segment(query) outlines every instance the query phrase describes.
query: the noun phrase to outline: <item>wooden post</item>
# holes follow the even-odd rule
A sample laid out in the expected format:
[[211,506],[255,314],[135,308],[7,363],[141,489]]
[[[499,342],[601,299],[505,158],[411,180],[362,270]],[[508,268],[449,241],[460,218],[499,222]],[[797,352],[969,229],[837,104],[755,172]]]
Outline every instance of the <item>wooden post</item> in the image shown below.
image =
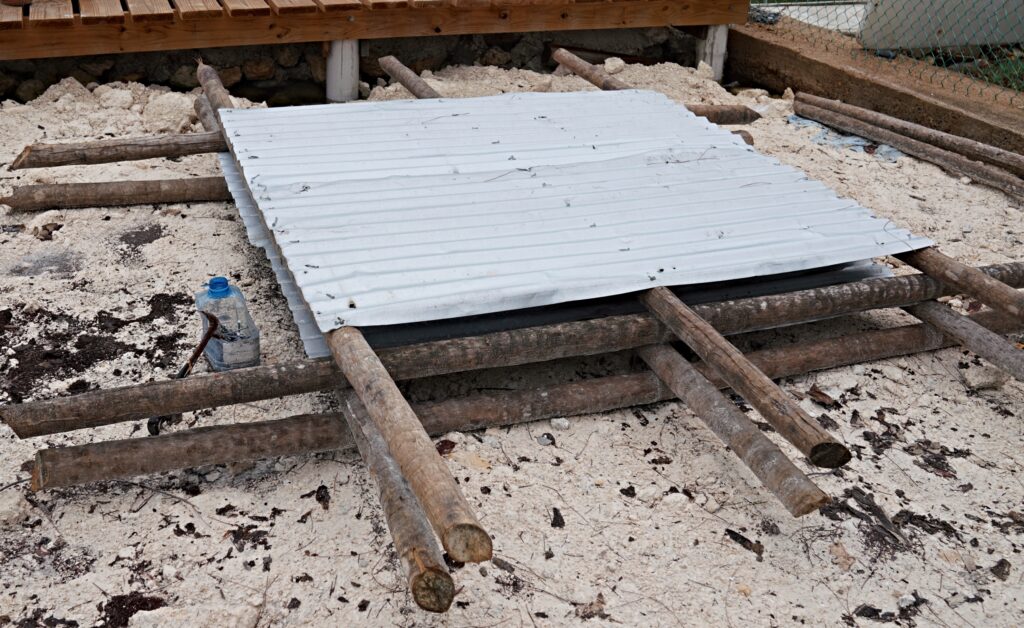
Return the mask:
[[492,549],[491,539],[480,525],[442,459],[434,447],[415,413],[404,398],[378,357],[356,327],[343,327],[327,334],[327,342],[336,363],[351,385],[383,437],[449,555],[459,562],[480,562],[491,559]]
[[26,146],[10,166],[10,170],[71,165],[96,164],[167,157],[177,157],[228,150],[220,132],[166,135],[140,138],[104,140],[90,142],[49,144],[37,144]]
[[697,55],[698,61],[702,61],[711,67],[714,81],[720,82],[723,78],[727,52],[727,43],[729,29],[728,25],[712,25],[705,27],[704,37],[698,38],[697,49]]
[[933,163],[950,172],[968,177],[1019,198],[1024,198],[1024,181],[1003,169],[987,164],[970,160],[964,156],[839,113],[817,107],[798,100],[794,102],[794,110],[796,114],[819,122],[833,128],[877,142],[887,144],[905,153]]
[[[263,366],[219,373],[194,375],[183,380],[166,380],[0,407],[0,417],[22,438],[30,437],[218,406],[336,388],[339,372],[331,360],[322,359]],[[634,314],[520,329],[381,350],[380,357],[393,378],[399,380],[619,351],[670,341],[674,336],[650,314]],[[876,308],[902,306],[943,296],[947,287],[924,274],[874,279],[783,294],[696,305],[692,309],[725,335],[835,317]],[[1024,262],[985,267],[982,272],[1015,285],[1024,285]]]
[[958,314],[946,306],[934,301],[929,301],[904,308],[907,312],[926,323],[931,325],[943,333],[959,341],[961,345],[1011,375],[1019,381],[1024,381],[1024,353],[1000,335],[989,330],[969,318]]
[[639,355],[658,376],[740,459],[762,483],[778,498],[795,518],[814,511],[827,503],[830,499],[794,465],[777,446],[760,431],[758,427],[695,368],[676,351],[667,345],[657,345],[640,348]]
[[846,464],[852,458],[849,450],[835,439],[773,383],[770,379],[748,360],[710,325],[680,300],[668,288],[660,287],[640,293],[640,299],[651,311],[664,324],[705,361],[716,369],[735,391],[749,403],[787,440],[793,444],[817,466],[833,468]]
[[[37,490],[116,479],[206,465],[351,448],[353,443],[340,415],[322,413],[261,422],[201,427],[154,437],[99,442],[84,445],[39,450],[33,473],[33,488]],[[536,389],[482,393],[412,406],[428,434],[437,435],[455,431],[471,431],[551,418],[602,412],[672,399],[675,395],[651,372],[588,379]],[[913,354],[951,346],[955,343],[925,323],[881,330],[876,330],[749,353],[746,358],[771,378],[781,378],[813,371]],[[1001,334],[1021,330],[1024,326],[997,312],[985,311],[970,318]],[[718,388],[728,387],[715,370],[700,362],[694,367]]]
[[194,109],[201,124],[207,132],[215,132],[222,133],[220,125],[215,112],[214,112],[209,100],[205,94],[201,94],[194,102]]
[[234,104],[229,93],[221,81],[215,69],[199,60],[197,67],[197,78],[211,106],[214,111],[224,108],[230,109],[234,108]]
[[947,256],[934,247],[896,255],[897,258],[936,280],[949,285],[977,299],[988,306],[1005,312],[1024,321],[1024,294],[996,278]]
[[1024,176],[1024,155],[970,139],[941,131],[867,109],[838,101],[801,92],[796,94],[796,99],[807,104],[848,116],[938,147],[961,154],[968,158],[986,162],[995,166],[1003,168],[1020,176]]
[[351,390],[340,393],[345,419],[349,427],[349,432],[378,488],[379,499],[387,525],[393,539],[396,553],[400,558],[406,575],[409,589],[418,606],[431,612],[444,612],[450,607],[455,593],[454,583],[445,566],[439,546],[424,512],[391,454],[387,444],[357,396]]
[[196,177],[192,178],[137,181],[119,181],[91,183],[43,184],[15,187],[10,196],[0,199],[0,205],[9,205],[13,211],[23,212],[62,209],[110,207],[163,203],[220,202],[233,200],[222,177]]
[[418,75],[399,61],[396,57],[390,55],[379,59],[379,64],[392,78],[396,80],[417,98],[421,99],[428,98],[441,98],[440,94]]

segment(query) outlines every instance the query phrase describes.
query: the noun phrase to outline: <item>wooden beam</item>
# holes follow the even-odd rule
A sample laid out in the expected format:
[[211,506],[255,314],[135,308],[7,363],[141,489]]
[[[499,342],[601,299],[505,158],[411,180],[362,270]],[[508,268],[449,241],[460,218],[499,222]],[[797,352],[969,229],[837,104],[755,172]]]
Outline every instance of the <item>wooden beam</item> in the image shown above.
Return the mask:
[[336,363],[365,407],[373,423],[379,431],[446,550],[453,559],[462,562],[481,562],[492,558],[492,544],[489,536],[479,523],[445,463],[441,458],[419,420],[378,357],[356,327],[343,327],[327,334],[327,342]]
[[[186,379],[158,381],[0,407],[0,417],[20,439],[213,407],[336,388],[339,372],[332,360],[320,359],[268,365],[217,373],[194,375]],[[650,314],[636,314],[504,331],[484,335],[423,343],[381,350],[379,356],[394,379],[402,380],[490,368],[499,368],[552,360],[620,351],[670,341],[674,336]],[[946,295],[946,286],[924,275],[903,275],[775,295],[696,305],[692,308],[722,334],[733,334],[824,319],[878,308],[903,306]],[[982,271],[1017,286],[1024,286],[1024,262],[983,267]]]
[[1007,313],[1024,321],[1024,294],[1013,287],[974,268],[966,265],[942,253],[935,246],[897,255],[897,258],[936,280],[955,288],[977,299],[990,307]]
[[207,65],[200,60],[197,65],[197,79],[201,86],[209,104],[214,112],[223,108],[229,109],[234,108],[234,103],[229,93],[222,83],[216,70],[212,66]]
[[840,467],[851,459],[850,451],[835,439],[804,411],[735,347],[667,288],[660,287],[640,293],[639,298],[654,315],[706,362],[717,370],[733,389],[761,414],[783,437],[798,448],[815,465],[830,468]]
[[361,9],[333,14],[239,15],[225,15],[197,20],[175,20],[164,22],[84,25],[77,21],[57,31],[46,28],[11,29],[0,38],[0,60],[37,58],[215,47],[422,36],[615,28],[633,28],[695,24],[716,24],[741,22],[746,19],[747,3],[694,0],[684,3],[673,0],[618,0],[613,2],[577,4],[541,4],[518,6],[492,6],[488,3],[479,3],[469,7],[411,7],[382,10]]
[[904,308],[907,312],[926,323],[931,325],[946,335],[959,341],[962,346],[991,363],[1020,381],[1024,382],[1024,351],[1018,349],[1004,337],[989,330],[967,317],[958,314],[948,307],[935,301],[929,301]]
[[390,76],[404,87],[417,98],[439,98],[442,96],[435,90],[424,80],[409,68],[403,64],[395,57],[390,55],[382,58],[378,61],[382,69]]
[[348,435],[356,446],[378,488],[379,501],[398,556],[406,574],[409,591],[419,607],[432,612],[446,612],[453,601],[455,590],[454,583],[445,565],[441,552],[426,515],[391,453],[385,440],[369,416],[365,407],[352,390],[340,392],[344,419],[349,427]]
[[44,184],[15,187],[9,197],[0,198],[0,205],[8,205],[14,211],[19,212],[82,208],[128,206],[158,203],[223,202],[233,200],[222,177],[195,177],[189,178],[136,181],[118,181],[90,183]]
[[740,459],[757,478],[778,498],[794,517],[799,517],[814,511],[830,501],[827,495],[799,470],[772,441],[763,434],[758,427],[690,363],[668,345],[656,345],[640,348],[639,355],[658,376]]
[[194,109],[201,124],[207,132],[215,132],[222,134],[223,132],[216,114],[213,109],[208,98],[204,93],[197,98],[194,103]]
[[162,135],[138,138],[122,138],[87,142],[34,144],[26,147],[15,159],[9,168],[11,170],[72,165],[94,164],[157,158],[176,157],[228,150],[220,131],[199,133]]

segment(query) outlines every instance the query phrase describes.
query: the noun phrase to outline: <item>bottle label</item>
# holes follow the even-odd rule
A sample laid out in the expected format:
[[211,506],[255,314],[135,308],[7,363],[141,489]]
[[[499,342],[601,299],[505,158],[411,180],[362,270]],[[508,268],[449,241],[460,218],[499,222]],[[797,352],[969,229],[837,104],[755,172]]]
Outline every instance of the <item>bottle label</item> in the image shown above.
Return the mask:
[[259,360],[259,342],[258,338],[248,338],[244,339],[240,339],[229,342],[222,342],[223,355],[222,359],[224,364],[229,368],[234,368],[240,365],[258,364]]

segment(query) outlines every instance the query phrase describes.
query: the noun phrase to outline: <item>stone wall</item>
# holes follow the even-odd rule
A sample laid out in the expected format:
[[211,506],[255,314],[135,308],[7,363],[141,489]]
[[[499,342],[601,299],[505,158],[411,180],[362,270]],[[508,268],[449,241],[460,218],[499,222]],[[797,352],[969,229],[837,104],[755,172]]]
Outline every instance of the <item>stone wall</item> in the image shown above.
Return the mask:
[[[272,46],[258,46],[16,61],[0,61],[0,99],[11,98],[23,102],[33,99],[51,85],[66,77],[73,77],[84,85],[119,81],[166,85],[178,90],[190,90],[197,86],[194,61],[198,55],[218,69],[225,84],[236,94],[275,105],[298,104],[323,101],[326,65],[326,44],[313,43]],[[641,62],[671,61],[687,65],[694,65],[695,45],[693,38],[673,28],[603,30],[371,40],[363,41],[360,50],[363,79],[372,83],[384,75],[375,60],[390,53],[417,71],[439,69],[447,65],[490,65],[525,68],[540,71],[550,68],[549,54],[552,46],[561,45],[605,55],[614,55]]]

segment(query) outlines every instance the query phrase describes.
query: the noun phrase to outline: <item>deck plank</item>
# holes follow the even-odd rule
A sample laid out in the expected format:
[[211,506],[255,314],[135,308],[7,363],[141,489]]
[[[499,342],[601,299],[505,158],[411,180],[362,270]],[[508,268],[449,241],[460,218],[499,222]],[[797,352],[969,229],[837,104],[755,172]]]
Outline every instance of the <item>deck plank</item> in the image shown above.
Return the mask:
[[363,0],[364,5],[371,10],[405,8],[409,6],[409,0]]
[[314,0],[323,12],[357,11],[362,9],[363,5],[361,0]]
[[221,16],[224,10],[216,0],[173,0],[174,7],[177,14],[181,19],[187,20]]
[[232,17],[241,16],[263,16],[271,14],[271,9],[265,0],[222,0],[222,4],[228,15]]
[[316,12],[320,9],[314,0],[267,0],[274,13],[281,15],[286,14],[307,13]]
[[22,8],[9,6],[0,4],[0,30],[22,28]]
[[175,13],[168,0],[125,0],[128,7],[129,13],[133,22],[154,22],[173,21]]
[[35,0],[29,7],[28,26],[44,26],[69,25],[73,23],[74,17],[71,0]]
[[79,0],[79,12],[82,24],[117,23],[123,23],[125,20],[125,13],[119,0]]

